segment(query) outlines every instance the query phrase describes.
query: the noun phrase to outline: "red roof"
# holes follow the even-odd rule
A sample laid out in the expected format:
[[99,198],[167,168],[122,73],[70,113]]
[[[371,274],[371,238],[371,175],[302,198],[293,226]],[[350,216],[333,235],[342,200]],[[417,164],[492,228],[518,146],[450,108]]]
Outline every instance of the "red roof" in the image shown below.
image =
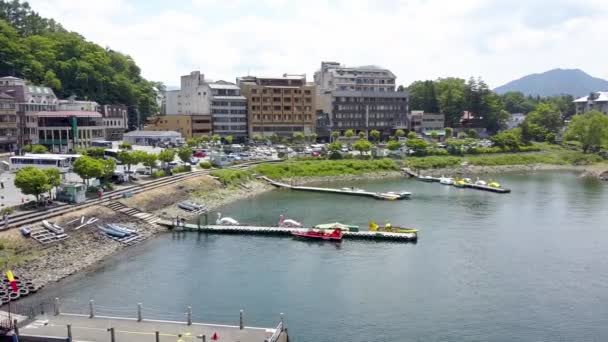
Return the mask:
[[36,116],[41,117],[73,117],[71,116],[78,117],[102,117],[101,113],[89,111],[43,111],[35,114]]

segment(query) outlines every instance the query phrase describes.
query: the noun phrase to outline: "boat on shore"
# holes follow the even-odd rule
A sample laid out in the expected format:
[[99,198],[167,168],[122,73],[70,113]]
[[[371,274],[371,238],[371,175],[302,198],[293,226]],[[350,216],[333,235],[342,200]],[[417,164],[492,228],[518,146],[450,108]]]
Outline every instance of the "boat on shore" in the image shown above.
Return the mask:
[[337,228],[330,232],[326,230],[320,229],[311,229],[304,231],[295,231],[291,232],[292,236],[299,238],[318,240],[333,241],[341,241],[343,236],[342,229]]
[[32,231],[31,227],[22,227],[19,229],[23,237],[29,237],[30,236]]
[[98,224],[98,229],[99,229],[107,235],[111,237],[123,238],[129,235],[125,232],[113,229],[107,226],[106,227],[99,225]]
[[46,220],[43,220],[42,223],[45,228],[52,232],[56,234],[64,234],[64,229],[56,224],[54,224]]
[[343,231],[347,231],[358,232],[359,230],[359,226],[353,225],[349,225],[338,222],[332,222],[334,223],[330,223],[318,224],[313,227],[315,229],[323,229],[327,230],[332,229],[339,229]]
[[370,221],[369,226],[369,230],[372,231],[384,232],[395,233],[412,233],[416,234],[418,233],[418,229],[409,227],[395,226],[391,225],[393,224],[388,223],[383,227],[380,226],[373,221]]
[[437,180],[434,177],[430,176],[426,175],[428,176],[420,176],[416,177],[421,181],[426,182],[434,182]]
[[439,183],[441,184],[448,185],[452,185],[454,184],[454,180],[453,178],[441,176],[439,179]]

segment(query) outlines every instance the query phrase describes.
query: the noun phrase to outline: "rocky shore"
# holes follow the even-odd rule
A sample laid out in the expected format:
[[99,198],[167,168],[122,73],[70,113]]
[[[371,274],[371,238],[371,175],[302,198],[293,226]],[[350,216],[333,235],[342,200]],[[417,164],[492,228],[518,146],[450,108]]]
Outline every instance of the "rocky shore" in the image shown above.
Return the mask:
[[579,172],[582,177],[595,177],[600,178],[602,173],[607,174],[608,166],[604,164],[586,165],[561,165],[539,164],[528,164],[526,165],[511,165],[489,166],[466,165],[457,167],[419,170],[412,170],[413,172],[436,177],[442,176],[464,176],[472,174],[480,175],[485,174],[512,173],[527,173],[545,171],[568,171]]

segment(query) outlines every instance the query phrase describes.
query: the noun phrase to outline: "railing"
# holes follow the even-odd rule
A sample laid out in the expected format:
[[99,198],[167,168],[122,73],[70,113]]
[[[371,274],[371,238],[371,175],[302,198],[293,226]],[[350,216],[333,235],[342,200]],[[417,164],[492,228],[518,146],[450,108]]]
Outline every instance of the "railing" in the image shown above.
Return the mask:
[[279,338],[284,329],[284,325],[283,321],[281,321],[276,328],[276,329],[272,336],[268,339],[267,338],[267,342],[274,342],[278,341]]

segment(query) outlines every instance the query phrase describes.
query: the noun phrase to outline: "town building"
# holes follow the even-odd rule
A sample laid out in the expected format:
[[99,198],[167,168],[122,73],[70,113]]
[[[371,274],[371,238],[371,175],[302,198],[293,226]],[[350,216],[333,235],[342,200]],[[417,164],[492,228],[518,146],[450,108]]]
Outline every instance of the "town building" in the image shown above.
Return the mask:
[[0,77],[0,91],[14,98],[17,115],[18,137],[18,146],[21,147],[27,144],[30,144],[37,140],[38,135],[37,126],[37,118],[31,114],[43,111],[53,111],[57,110],[58,100],[51,88],[42,86],[32,85],[28,85],[25,80],[10,76]]
[[576,114],[583,114],[590,111],[598,111],[608,115],[608,91],[599,91],[597,92],[590,93],[590,95],[579,98],[574,101],[576,110]]
[[[396,129],[407,129],[407,114],[409,110],[409,100],[407,92],[395,90],[396,77],[390,70],[374,66],[347,67],[335,62],[321,62],[321,68],[315,75],[317,112],[329,114],[330,130],[338,131],[343,135],[345,131],[350,129],[368,134],[372,130],[379,130],[384,138],[393,134]],[[326,134],[328,130],[319,131],[319,135]]]
[[203,135],[211,135],[212,127],[210,115],[165,115],[161,116],[156,116],[148,118],[148,121],[143,131],[174,131],[180,133],[186,140],[195,137],[199,137]]
[[315,99],[315,86],[306,83],[306,75],[285,75],[281,77],[264,77],[248,76],[237,78],[237,84],[240,88],[242,94],[247,100],[248,126],[248,133],[251,138],[256,135],[265,136],[279,135],[284,136],[292,136],[296,133],[302,133],[307,136],[315,133],[316,112]]
[[101,114],[95,111],[43,111],[30,115],[36,118],[38,136],[31,140],[35,144],[40,144],[48,147],[50,151],[57,153],[63,153],[72,152],[78,149],[90,147],[92,141],[105,139],[105,127],[104,127]]
[[104,105],[99,107],[100,111],[102,115],[102,119],[106,132],[105,140],[114,141],[118,141],[122,140],[123,134],[127,131],[128,127],[128,111],[127,106],[123,105]]
[[426,113],[423,111],[416,110],[411,112],[409,116],[409,130],[420,134],[426,137],[430,137],[434,133],[439,137],[445,136],[445,115],[436,113]]
[[225,137],[231,135],[235,141],[244,141],[248,135],[247,124],[247,99],[241,95],[241,90],[236,84],[224,81],[220,81],[206,84],[210,88],[207,92],[210,97],[210,103],[213,126],[213,133]]
[[247,99],[240,94],[240,89],[236,84],[224,81],[214,82],[205,78],[199,71],[194,71],[181,77],[181,86],[180,90],[165,91],[164,111],[165,115],[211,115],[212,121],[212,133],[225,137],[230,135],[237,140],[244,140],[247,135]]
[[161,146],[168,145],[175,146],[180,145],[184,143],[184,139],[179,132],[171,131],[147,131],[137,130],[123,134],[123,142],[129,143],[133,145],[150,146]]
[[0,152],[11,152],[17,149],[18,136],[17,115],[15,100],[12,96],[2,93],[0,93]]

